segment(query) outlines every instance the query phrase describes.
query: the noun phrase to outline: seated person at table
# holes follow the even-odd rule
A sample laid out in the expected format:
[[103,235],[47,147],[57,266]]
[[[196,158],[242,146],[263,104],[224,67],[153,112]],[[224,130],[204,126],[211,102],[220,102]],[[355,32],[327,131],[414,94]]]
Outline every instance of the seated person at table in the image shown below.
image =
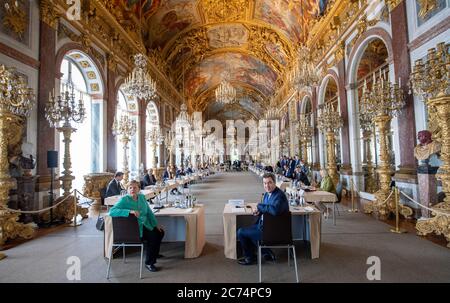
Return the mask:
[[122,197],[111,209],[109,213],[111,217],[126,217],[133,215],[137,217],[139,226],[140,235],[141,239],[147,241],[145,267],[150,271],[155,272],[159,269],[155,267],[157,257],[162,257],[159,254],[161,241],[164,236],[164,230],[160,227],[158,227],[157,221],[152,211],[149,207],[145,199],[145,196],[139,193],[139,182],[133,180],[128,183],[128,194]]
[[[257,209],[253,214],[259,217],[255,224],[249,227],[243,227],[238,230],[237,235],[243,249],[245,257],[237,262],[242,265],[250,265],[256,263],[256,259],[255,252],[258,240],[261,240],[263,224],[263,214],[268,213],[274,216],[280,215],[290,210],[287,198],[284,192],[277,187],[275,177],[272,173],[265,173],[263,176],[263,183],[266,193],[264,194],[263,201],[257,205]],[[265,260],[275,260],[275,257],[269,249],[264,249],[262,252]]]
[[[322,178],[319,190],[322,191],[330,192],[331,193],[336,194],[336,192],[335,187],[333,181],[326,170],[321,168],[320,173],[320,174]],[[315,202],[315,204],[320,210],[324,212],[325,218],[327,215],[326,210],[326,206],[321,202]]]
[[182,169],[178,169],[176,172],[176,178],[178,178],[182,176],[185,176],[186,174],[184,170],[184,168],[180,168]]
[[122,190],[126,190],[122,187],[121,182],[123,179],[124,173],[120,172],[116,172],[115,175],[114,179],[111,180],[108,185],[106,191],[105,198],[113,196],[120,195]]
[[290,178],[290,180],[293,176],[293,173],[288,165],[286,165],[288,164],[284,165],[284,174],[283,174],[286,178]]
[[193,173],[193,170],[190,165],[189,165],[186,171],[186,175],[187,173],[188,175]]
[[145,174],[143,179],[143,183],[144,189],[146,186],[155,185],[157,180],[153,174],[153,169],[148,169],[146,174]]
[[164,172],[163,176],[163,180],[166,181],[170,179],[173,179],[173,175],[170,170],[170,168],[171,167],[167,166],[165,171]]
[[297,166],[295,170],[294,177],[295,182],[296,180],[297,185],[302,185],[302,184],[306,186],[310,186],[311,185],[309,180],[306,174],[302,171],[300,166]]
[[336,194],[335,186],[334,185],[333,181],[326,170],[325,169],[321,169],[320,172],[320,174],[322,178],[320,185],[320,190],[323,191],[329,192],[335,194]]
[[275,174],[279,175],[283,175],[283,168],[282,168],[279,160],[276,164]]

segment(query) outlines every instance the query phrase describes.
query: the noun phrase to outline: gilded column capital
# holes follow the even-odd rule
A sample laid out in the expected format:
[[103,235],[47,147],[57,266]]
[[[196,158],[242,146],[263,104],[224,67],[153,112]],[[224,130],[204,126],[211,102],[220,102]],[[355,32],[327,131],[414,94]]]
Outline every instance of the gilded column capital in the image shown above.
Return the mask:
[[40,18],[41,20],[52,28],[56,30],[57,28],[59,18],[59,14],[56,12],[55,7],[56,7],[54,3],[50,0],[40,0]]
[[386,0],[386,3],[389,10],[391,12],[403,1],[401,0]]

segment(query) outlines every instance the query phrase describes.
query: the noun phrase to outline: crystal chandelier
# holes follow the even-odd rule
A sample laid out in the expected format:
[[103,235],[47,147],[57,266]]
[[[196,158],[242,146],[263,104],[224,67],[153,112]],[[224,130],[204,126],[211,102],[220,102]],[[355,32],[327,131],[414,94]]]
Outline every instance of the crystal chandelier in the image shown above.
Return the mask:
[[29,116],[34,103],[34,96],[32,88],[28,88],[26,82],[24,78],[16,75],[14,68],[8,68],[4,65],[0,65],[0,110],[4,112],[9,112],[16,115],[23,116]]
[[289,79],[292,84],[298,92],[318,85],[322,77],[322,73],[320,69],[315,66],[311,57],[311,50],[303,43],[298,50],[297,57],[295,64],[292,69],[289,75]]
[[146,67],[147,63],[145,56],[142,54],[137,54],[134,56],[135,66],[131,74],[127,77],[123,86],[123,90],[127,95],[146,100],[152,100],[156,95],[156,83],[151,77]]
[[215,91],[216,101],[221,103],[224,104],[229,104],[233,103],[236,97],[236,91],[234,88],[226,79],[229,78],[226,74],[222,80],[220,84],[216,89]]

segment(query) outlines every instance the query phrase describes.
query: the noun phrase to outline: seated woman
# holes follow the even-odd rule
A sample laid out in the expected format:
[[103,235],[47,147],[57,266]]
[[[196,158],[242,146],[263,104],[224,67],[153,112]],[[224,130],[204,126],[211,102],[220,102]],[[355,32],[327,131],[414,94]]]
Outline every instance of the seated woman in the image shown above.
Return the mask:
[[320,174],[322,178],[320,185],[320,190],[336,194],[336,190],[333,181],[326,170],[325,169],[321,169],[320,172]]
[[147,241],[145,267],[150,271],[155,272],[158,270],[155,266],[157,257],[160,257],[159,253],[161,241],[164,236],[164,230],[157,225],[157,221],[152,211],[149,207],[145,199],[145,196],[139,193],[140,189],[140,185],[138,181],[133,180],[129,182],[127,189],[128,194],[122,197],[111,209],[109,213],[111,217],[127,217],[130,215],[136,216],[138,220],[141,240],[142,239]]
[[[336,190],[333,181],[326,170],[321,168],[320,173],[320,174],[322,178],[320,185],[320,189],[318,190],[329,192],[335,194],[336,194]],[[328,215],[326,211],[327,210],[325,204],[324,206],[322,202],[315,202],[315,205],[322,211],[324,211],[324,216],[327,217]]]

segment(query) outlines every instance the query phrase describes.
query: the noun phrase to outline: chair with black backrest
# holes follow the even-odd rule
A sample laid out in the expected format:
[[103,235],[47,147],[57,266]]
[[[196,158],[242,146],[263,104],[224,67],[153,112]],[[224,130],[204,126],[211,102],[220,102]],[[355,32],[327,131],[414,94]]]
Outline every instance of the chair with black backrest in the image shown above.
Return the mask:
[[123,261],[125,264],[125,247],[141,247],[140,268],[140,273],[139,277],[142,278],[142,270],[143,256],[144,244],[140,238],[139,225],[136,217],[132,215],[128,217],[112,217],[113,241],[111,249],[111,253],[108,264],[107,275],[107,279],[109,279],[110,268],[111,266],[111,261],[113,257],[113,252],[115,247],[119,248],[123,246]]
[[263,215],[263,224],[262,239],[258,243],[258,256],[259,278],[260,283],[262,279],[261,252],[262,248],[288,248],[288,264],[290,267],[290,249],[292,249],[293,256],[295,269],[296,281],[298,284],[299,280],[298,274],[295,248],[292,237],[292,223],[291,212],[288,211],[283,214],[276,216],[271,215],[267,213]]

